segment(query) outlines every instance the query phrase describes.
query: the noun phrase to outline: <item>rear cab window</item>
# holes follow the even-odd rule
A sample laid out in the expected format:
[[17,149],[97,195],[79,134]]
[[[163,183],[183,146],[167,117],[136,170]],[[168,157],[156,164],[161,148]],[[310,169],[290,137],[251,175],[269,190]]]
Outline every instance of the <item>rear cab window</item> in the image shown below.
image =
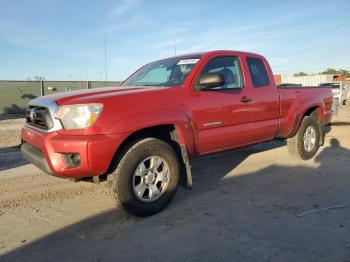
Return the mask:
[[219,87],[213,88],[213,90],[217,90],[238,89],[243,88],[243,79],[241,71],[240,63],[238,57],[234,56],[225,56],[223,57],[217,57],[212,59],[206,64],[197,80],[198,81],[201,76],[208,73],[220,73],[224,77],[225,83],[224,85]]
[[261,87],[268,86],[269,84],[269,79],[267,71],[264,63],[261,59],[252,57],[248,57],[246,60],[248,65],[249,70],[251,79],[254,87]]

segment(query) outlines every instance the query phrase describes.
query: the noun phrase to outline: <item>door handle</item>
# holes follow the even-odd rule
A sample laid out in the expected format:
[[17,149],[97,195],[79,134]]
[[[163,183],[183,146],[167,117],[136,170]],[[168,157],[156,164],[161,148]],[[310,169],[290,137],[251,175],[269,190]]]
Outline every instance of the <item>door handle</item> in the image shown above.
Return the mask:
[[245,96],[241,98],[240,101],[240,102],[245,103],[252,101],[252,99]]

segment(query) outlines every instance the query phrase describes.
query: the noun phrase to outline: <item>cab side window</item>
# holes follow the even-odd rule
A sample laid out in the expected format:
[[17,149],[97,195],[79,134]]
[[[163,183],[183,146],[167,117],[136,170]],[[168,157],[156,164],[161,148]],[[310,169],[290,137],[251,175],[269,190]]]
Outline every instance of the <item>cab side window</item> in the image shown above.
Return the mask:
[[247,63],[249,68],[250,74],[253,84],[254,87],[261,87],[269,85],[269,78],[264,64],[262,60],[258,58],[247,58]]
[[230,56],[228,57],[221,57],[215,58],[209,61],[201,72],[201,76],[207,73],[220,73],[224,77],[225,83],[224,85],[219,87],[213,88],[214,90],[229,89],[235,89],[243,87],[243,80],[240,67],[239,61],[237,57]]

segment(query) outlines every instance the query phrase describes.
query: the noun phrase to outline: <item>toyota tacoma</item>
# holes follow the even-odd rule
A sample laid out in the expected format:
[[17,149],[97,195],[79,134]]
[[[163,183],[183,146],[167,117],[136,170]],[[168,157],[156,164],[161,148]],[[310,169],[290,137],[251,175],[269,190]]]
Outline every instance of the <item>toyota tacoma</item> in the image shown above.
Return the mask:
[[138,70],[123,82],[122,86],[117,88],[101,88],[63,93],[40,97],[30,101],[26,115],[26,123],[21,132],[22,143],[21,150],[25,158],[46,173],[59,177],[74,178],[94,177],[97,182],[99,177],[107,175],[111,178],[115,199],[120,206],[127,211],[138,216],[147,216],[157,213],[167,206],[174,196],[180,182],[188,188],[192,188],[191,158],[250,145],[278,138],[287,139],[287,146],[291,155],[302,160],[308,160],[314,156],[324,141],[324,126],[330,122],[332,115],[332,93],[330,87],[277,87],[269,64],[263,56],[251,53],[234,51],[211,51],[168,58],[147,64]]

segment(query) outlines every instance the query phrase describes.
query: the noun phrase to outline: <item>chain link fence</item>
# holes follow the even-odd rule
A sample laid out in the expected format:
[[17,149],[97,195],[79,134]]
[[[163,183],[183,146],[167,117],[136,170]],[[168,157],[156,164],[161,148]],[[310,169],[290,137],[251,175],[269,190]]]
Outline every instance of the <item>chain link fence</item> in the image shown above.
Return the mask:
[[27,105],[30,100],[40,96],[53,94],[63,92],[68,92],[76,90],[104,87],[117,87],[121,85],[121,82],[113,81],[45,81],[8,81],[0,80],[0,116],[2,117],[12,115],[19,115],[24,114]]

